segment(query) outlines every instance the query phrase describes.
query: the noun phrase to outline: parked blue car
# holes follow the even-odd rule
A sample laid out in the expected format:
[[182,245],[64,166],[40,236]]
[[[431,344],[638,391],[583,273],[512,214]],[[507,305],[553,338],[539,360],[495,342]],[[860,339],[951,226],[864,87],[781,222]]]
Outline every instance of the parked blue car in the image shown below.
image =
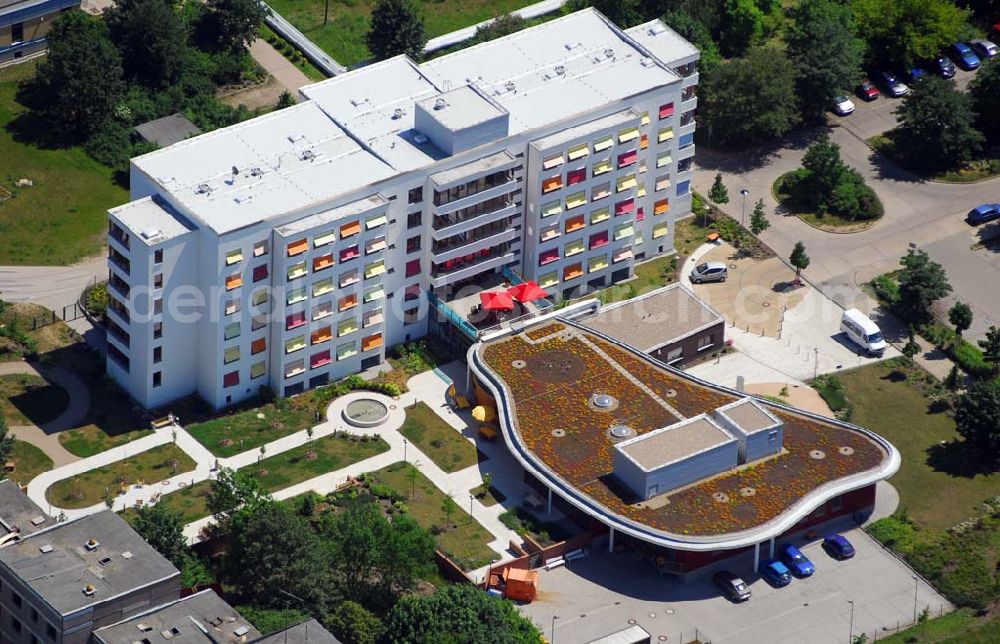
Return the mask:
[[944,78],[951,78],[955,76],[956,72],[956,67],[947,57],[938,57],[933,62],[932,69],[939,75]]
[[951,56],[957,65],[968,72],[980,68],[981,62],[978,56],[964,42],[956,42],[949,49]]
[[1000,203],[982,204],[971,210],[968,214],[966,219],[969,224],[974,225],[979,225],[996,219],[1000,219]]
[[780,559],[790,570],[796,576],[802,578],[809,577],[815,572],[815,568],[812,562],[802,554],[798,548],[790,544],[785,544],[780,550]]
[[927,73],[923,68],[919,67],[913,67],[907,70],[907,77],[911,83],[919,83],[926,77]]
[[825,536],[822,546],[833,559],[843,560],[851,558],[855,555],[855,550],[852,544],[844,536],[837,534],[833,534]]
[[774,587],[784,587],[791,583],[792,577],[788,568],[780,560],[776,560],[765,563],[761,569],[761,577]]

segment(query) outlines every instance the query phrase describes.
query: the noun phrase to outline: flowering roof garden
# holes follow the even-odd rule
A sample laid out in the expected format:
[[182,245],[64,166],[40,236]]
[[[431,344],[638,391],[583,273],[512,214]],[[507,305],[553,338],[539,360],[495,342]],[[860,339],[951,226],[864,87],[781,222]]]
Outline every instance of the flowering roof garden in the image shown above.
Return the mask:
[[[666,493],[643,502],[612,475],[615,441],[608,429],[623,424],[639,436],[743,399],[746,395],[704,382],[657,362],[644,353],[562,319],[473,346],[469,362],[487,387],[497,393],[498,408],[508,446],[523,465],[583,510],[631,533],[667,545],[707,549],[707,545],[738,547],[782,532],[829,498],[890,476],[898,467],[899,455],[893,446],[868,430],[758,400],[784,424],[783,450],[779,454]],[[596,395],[610,395],[611,405],[595,404]]]

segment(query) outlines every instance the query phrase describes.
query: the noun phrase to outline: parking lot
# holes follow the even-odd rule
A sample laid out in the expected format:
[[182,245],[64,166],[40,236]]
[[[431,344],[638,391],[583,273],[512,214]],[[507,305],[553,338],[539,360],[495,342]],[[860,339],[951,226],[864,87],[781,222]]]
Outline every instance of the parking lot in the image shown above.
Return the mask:
[[[723,598],[710,580],[681,583],[668,576],[661,576],[632,553],[614,554],[595,550],[589,557],[554,570],[541,572],[538,600],[520,610],[542,628],[546,637],[559,644],[587,642],[637,623],[652,634],[654,642],[689,642],[697,636],[705,643],[848,643],[850,632],[882,636],[913,620],[915,590],[918,610],[928,607],[933,615],[950,608],[946,600],[921,580],[915,584],[911,571],[872,540],[858,527],[841,532],[854,543],[858,555],[841,563],[830,558],[816,542],[804,546],[801,551],[815,563],[816,573],[808,579],[796,579],[787,587],[775,589],[762,580],[749,578],[750,558],[731,568],[750,582],[753,596],[749,601],[736,605]],[[850,600],[854,602],[853,629]]]

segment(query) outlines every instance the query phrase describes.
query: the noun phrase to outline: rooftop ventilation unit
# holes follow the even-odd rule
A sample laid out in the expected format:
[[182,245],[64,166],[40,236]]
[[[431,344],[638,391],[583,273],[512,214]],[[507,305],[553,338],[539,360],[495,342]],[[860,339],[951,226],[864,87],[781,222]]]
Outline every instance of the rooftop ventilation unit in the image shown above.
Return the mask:
[[234,636],[241,637],[249,633],[249,628],[245,626],[241,626],[234,630]]
[[84,544],[87,551],[91,551],[91,552],[95,551],[100,547],[100,543],[94,538],[89,538]]
[[504,86],[506,91],[509,92],[515,92],[516,90],[516,86],[514,82],[512,81],[507,81]]
[[211,194],[212,190],[211,185],[204,183],[199,184],[195,190],[196,194],[202,194],[206,195]]
[[311,161],[315,160],[316,156],[312,149],[307,149],[300,152],[299,159],[303,161]]
[[93,597],[96,593],[96,588],[91,584],[87,584],[83,589],[83,593],[88,597]]
[[649,34],[655,36],[659,35],[666,32],[666,28],[661,22],[655,22],[649,29]]
[[137,629],[144,633],[152,631],[152,627],[145,623],[141,622],[137,624]]
[[110,557],[104,557],[99,560],[99,564],[102,566],[106,566],[112,562],[112,558]]
[[288,141],[293,144],[304,140],[305,136],[304,134],[299,133],[297,134],[292,134],[287,136]]
[[47,544],[40,546],[39,551],[44,554],[47,554],[53,551],[53,546],[52,546],[48,544]]
[[565,75],[566,71],[566,69],[564,65],[557,65],[555,68],[555,73],[560,76],[561,76]]
[[565,43],[565,48],[569,51],[571,51],[581,46],[581,43],[578,41],[573,41]]
[[413,137],[413,141],[418,145],[422,145],[428,142],[428,137],[421,133],[416,133]]
[[127,560],[131,559],[134,555],[129,551],[123,551],[121,554],[122,558]]
[[647,68],[651,67],[655,65],[655,61],[651,58],[645,57],[641,59],[640,63],[643,67]]
[[258,178],[262,176],[263,176],[264,172],[262,168],[258,167],[253,167],[250,172],[250,176]]
[[239,195],[234,197],[234,201],[238,204],[242,204],[250,202],[253,199],[252,195],[245,194],[243,195]]
[[614,49],[612,48],[607,48],[603,51],[605,59],[610,59],[614,57],[615,53]]
[[362,105],[367,102],[367,98],[354,98],[349,100],[354,107],[358,107]]
[[159,229],[151,227],[145,228],[140,231],[140,236],[146,240],[150,240],[159,237],[162,233]]
[[401,119],[404,114],[404,110],[401,108],[395,108],[393,112],[392,118],[393,120],[397,120]]
[[37,526],[43,524],[46,520],[46,518],[42,516],[37,516],[30,520],[33,526]]
[[442,98],[436,98],[434,106],[434,110],[441,110],[447,107],[448,105],[447,101]]

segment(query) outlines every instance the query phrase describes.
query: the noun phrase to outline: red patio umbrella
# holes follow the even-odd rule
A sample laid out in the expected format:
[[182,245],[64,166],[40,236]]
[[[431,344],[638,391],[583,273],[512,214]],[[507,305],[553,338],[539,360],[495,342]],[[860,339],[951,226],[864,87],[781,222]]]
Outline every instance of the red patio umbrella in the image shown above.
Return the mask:
[[492,311],[508,311],[513,310],[514,304],[510,295],[506,292],[490,292],[484,291],[479,293],[483,310]]
[[550,295],[533,281],[526,281],[508,289],[507,292],[512,298],[522,303],[525,303],[545,298]]

